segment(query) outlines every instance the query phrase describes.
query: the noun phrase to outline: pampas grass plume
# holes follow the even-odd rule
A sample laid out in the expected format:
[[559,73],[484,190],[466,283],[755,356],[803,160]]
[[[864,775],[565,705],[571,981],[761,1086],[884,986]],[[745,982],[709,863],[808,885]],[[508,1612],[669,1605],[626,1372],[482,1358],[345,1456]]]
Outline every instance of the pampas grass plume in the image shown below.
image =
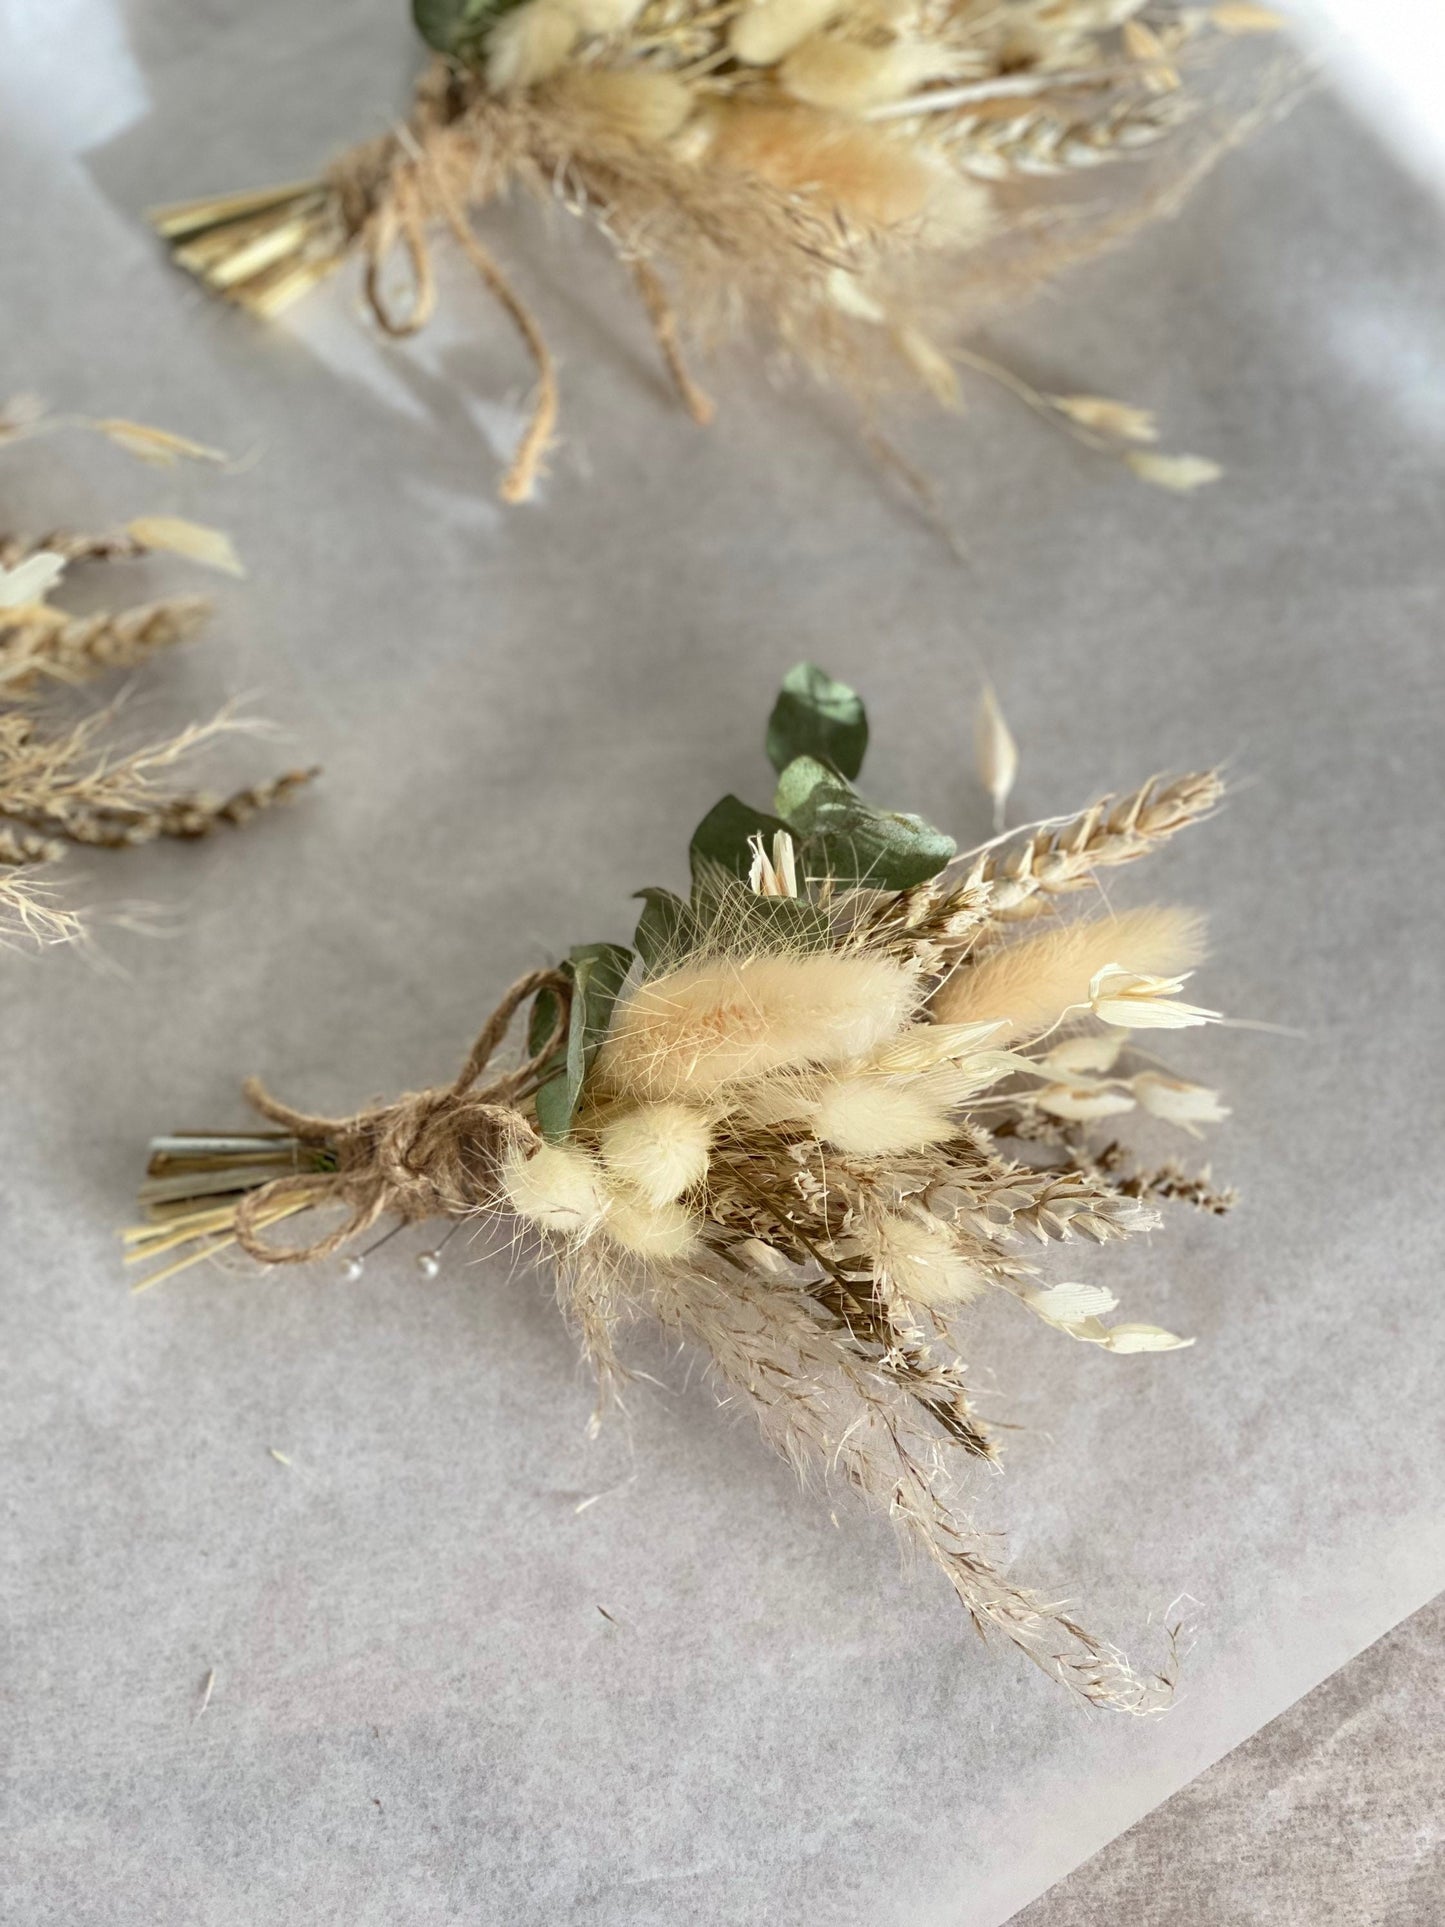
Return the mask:
[[1089,1005],[1094,977],[1111,964],[1141,975],[1173,976],[1197,963],[1204,952],[1204,921],[1197,913],[1180,907],[1152,906],[1045,931],[984,953],[978,962],[960,969],[936,991],[930,1008],[943,1023],[963,1023],[999,1020],[1004,1027],[995,1035],[998,1043],[1014,1042],[1046,1032],[1069,1011]]
[[883,956],[832,952],[765,954],[749,958],[710,957],[642,984],[619,1008],[597,1065],[601,1082],[616,1092],[652,1099],[706,1098],[729,1087],[808,1063],[835,1064],[866,1057],[913,1016],[918,994],[915,976],[907,967]]

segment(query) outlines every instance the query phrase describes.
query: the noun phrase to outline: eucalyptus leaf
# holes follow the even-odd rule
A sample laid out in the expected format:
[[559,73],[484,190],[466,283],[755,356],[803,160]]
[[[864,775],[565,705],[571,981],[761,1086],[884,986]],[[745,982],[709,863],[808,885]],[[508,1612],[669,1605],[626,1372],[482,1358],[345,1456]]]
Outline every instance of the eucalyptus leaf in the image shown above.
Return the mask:
[[517,4],[520,0],[412,0],[412,13],[415,26],[424,40],[437,51],[465,59],[479,52],[487,31],[495,18]]
[[865,801],[838,770],[813,756],[798,757],[780,775],[775,806],[805,843],[805,859],[810,866],[820,863],[837,881],[893,890],[907,888],[940,872],[956,851],[955,841],[917,816],[883,811]]
[[645,902],[635,932],[634,943],[645,968],[651,973],[674,960],[696,945],[698,923],[690,906],[673,892],[654,885],[634,894]]
[[706,876],[710,867],[720,868],[734,875],[746,878],[751,864],[750,837],[757,833],[769,838],[788,826],[777,818],[756,810],[731,794],[722,799],[704,818],[693,835],[689,851],[690,864],[695,885]]
[[[546,1067],[550,1074],[538,1088],[535,1101],[539,1126],[545,1138],[553,1142],[567,1136],[574,1102],[567,1081],[567,1039],[565,1035],[549,1055]],[[543,989],[533,1002],[528,1031],[528,1052],[534,1057],[556,1030],[560,1001],[555,990]],[[568,976],[572,974],[570,965],[564,962],[559,968]]]
[[819,757],[849,779],[858,776],[868,744],[868,725],[864,704],[856,691],[806,661],[795,666],[787,673],[767,726],[766,752],[779,773],[800,756]]
[[[573,991],[567,1040],[553,1060],[558,1069],[537,1091],[536,1105],[539,1124],[544,1136],[554,1142],[567,1136],[578,1107],[587,1074],[606,1035],[615,1001],[629,970],[633,952],[616,944],[602,943],[574,947],[563,967],[573,976]],[[530,1029],[531,1048],[539,1050],[556,1021],[556,998],[544,991],[534,1003]]]
[[769,898],[750,895],[739,904],[735,897],[728,907],[733,940],[763,951],[800,950],[816,951],[830,948],[832,932],[831,921],[826,911],[804,898]]

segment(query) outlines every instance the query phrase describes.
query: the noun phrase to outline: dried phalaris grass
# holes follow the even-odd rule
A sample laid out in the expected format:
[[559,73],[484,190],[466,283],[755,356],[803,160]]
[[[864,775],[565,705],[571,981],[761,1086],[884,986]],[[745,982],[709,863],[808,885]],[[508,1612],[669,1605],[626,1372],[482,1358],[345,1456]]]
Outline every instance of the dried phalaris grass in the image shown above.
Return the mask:
[[[1194,1134],[1227,1114],[1216,1093],[1173,1076],[1132,1044],[1137,1032],[1210,1023],[1217,1014],[1181,995],[1203,940],[1194,914],[1160,907],[1018,927],[1023,909],[1087,890],[1099,871],[1139,857],[1218,804],[1216,776],[1158,779],[1065,822],[1028,826],[969,853],[916,816],[877,809],[855,789],[868,728],[857,693],[808,664],[789,672],[766,734],[778,781],[771,814],[725,797],[693,834],[689,895],[648,888],[632,946],[591,942],[510,987],[452,1083],[342,1118],[312,1117],[248,1083],[262,1132],[156,1140],[128,1253],[147,1286],[236,1248],[265,1264],[301,1263],[345,1252],[348,1276],[360,1275],[359,1240],[383,1221],[499,1222],[550,1265],[606,1397],[627,1374],[621,1335],[644,1316],[704,1352],[727,1401],[753,1411],[764,1435],[810,1481],[851,1485],[939,1569],[980,1630],[998,1632],[1084,1700],[1144,1713],[1169,1699],[1174,1653],[1149,1673],[1002,1570],[991,1541],[969,1523],[967,1466],[998,1448],[974,1401],[959,1349],[972,1302],[993,1291],[1072,1339],[1119,1356],[1184,1349],[1192,1341],[1150,1323],[1110,1321],[1118,1302],[1106,1284],[1056,1276],[1053,1247],[1079,1253],[1154,1229],[1166,1197],[1221,1211],[1230,1195],[1177,1165],[1137,1166],[1117,1136],[1095,1145],[1089,1131],[1135,1112]],[[512,1021],[530,1005],[526,1054],[513,1070],[492,1068]]]
[[[235,574],[241,567],[225,534],[172,516],[139,518],[115,533],[92,535],[57,530],[39,537],[0,534],[0,940],[21,935],[41,942],[66,940],[81,934],[81,918],[60,899],[54,869],[73,847],[128,847],[162,837],[196,839],[224,824],[236,825],[293,793],[313,772],[293,771],[222,797],[178,779],[198,751],[237,725],[230,712],[154,742],[126,743],[118,701],[82,713],[57,699],[80,685],[140,666],[199,633],[210,611],[206,600],[189,594],[75,616],[50,600],[80,565],[114,563],[164,551]],[[163,430],[128,421],[57,417],[15,406],[0,410],[0,444],[65,427],[92,429],[143,461],[222,460],[219,452]]]
[[[712,409],[685,366],[684,345],[706,351],[739,332],[780,345],[794,361],[867,403],[892,386],[915,387],[952,406],[959,368],[998,376],[986,358],[957,354],[962,332],[1090,250],[1113,243],[1170,201],[1162,182],[1187,180],[1223,142],[1204,105],[1224,93],[1205,79],[1218,43],[1246,29],[1229,9],[1149,0],[764,0],[416,0],[417,26],[437,53],[405,125],[341,156],[320,181],[163,207],[152,218],[179,263],[223,297],[269,317],[357,253],[373,318],[390,337],[424,327],[436,300],[429,235],[449,229],[522,337],[538,373],[532,418],[500,486],[508,502],[529,498],[542,472],[559,410],[556,372],[537,318],[469,225],[473,214],[517,185],[591,220],[633,275],[671,378],[697,421]],[[1004,371],[1007,387],[1088,446],[1125,459],[1139,479],[1177,491],[1202,485],[1219,471],[1202,457],[1142,453],[1128,444],[1155,434],[1144,412],[1098,396],[1047,396]],[[1085,202],[1073,184],[1108,164],[1133,162],[1169,143],[1179,158],[1167,175],[1135,176],[1109,210]],[[398,294],[387,269],[399,248],[410,284]]]

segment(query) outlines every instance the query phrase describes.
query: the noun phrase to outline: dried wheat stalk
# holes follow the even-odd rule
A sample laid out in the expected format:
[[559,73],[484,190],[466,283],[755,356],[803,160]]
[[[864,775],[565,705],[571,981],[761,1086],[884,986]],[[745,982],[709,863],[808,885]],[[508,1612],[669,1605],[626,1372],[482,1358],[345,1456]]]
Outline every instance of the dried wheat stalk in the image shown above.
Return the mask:
[[[867,723],[856,693],[805,664],[786,680],[767,733],[778,780],[773,816],[726,797],[702,822],[691,843],[692,893],[647,890],[635,948],[590,943],[512,986],[453,1083],[340,1119],[309,1116],[248,1085],[268,1132],[157,1140],[128,1260],[152,1266],[146,1285],[237,1247],[266,1264],[306,1262],[348,1250],[347,1274],[360,1275],[357,1241],[383,1221],[500,1219],[550,1263],[606,1396],[626,1374],[620,1333],[645,1316],[704,1351],[726,1398],[753,1410],[765,1435],[806,1477],[852,1485],[939,1568],[981,1630],[996,1630],[1085,1700],[1144,1712],[1168,1697],[1173,1662],[1145,1677],[1063,1610],[1013,1582],[968,1519],[962,1472],[997,1448],[973,1401],[959,1346],[970,1303],[992,1289],[1074,1339],[1117,1353],[1173,1350],[1189,1342],[1151,1325],[1107,1322],[1117,1302],[1106,1285],[1053,1278],[1046,1258],[1140,1235],[1160,1222],[1154,1199],[1172,1196],[1217,1212],[1229,1197],[1172,1165],[1136,1172],[1116,1139],[1092,1149],[1090,1130],[1136,1110],[1194,1133],[1226,1114],[1214,1092],[1170,1076],[1131,1046],[1137,1033],[1202,1024],[1217,1016],[1180,994],[1203,945],[1200,918],[1168,907],[1018,926],[1034,896],[1077,896],[1101,869],[1136,859],[1215,808],[1217,776],[1157,780],[1069,821],[1016,831],[966,855],[920,818],[874,809],[854,789]],[[514,1071],[489,1073],[514,1014],[531,1004],[528,1052]],[[980,762],[996,799],[1004,725],[995,703]],[[331,1226],[284,1243],[288,1221],[329,1210]]]
[[[234,572],[239,568],[228,540],[219,532],[165,516],[139,519],[120,532],[103,535],[0,536],[0,934],[58,942],[78,935],[81,921],[59,901],[53,869],[71,847],[128,847],[162,837],[199,838],[221,824],[238,824],[291,793],[313,773],[295,771],[224,797],[175,782],[195,753],[235,725],[228,712],[156,743],[124,746],[115,702],[81,715],[55,704],[57,692],[141,665],[199,632],[210,609],[204,598],[183,596],[76,617],[50,600],[72,569],[84,563],[110,564],[168,550]],[[138,423],[53,417],[13,407],[0,410],[0,444],[71,425],[97,431],[146,460],[216,459],[216,452]]]
[[[954,402],[958,334],[1080,254],[1118,239],[1150,211],[1151,189],[1106,215],[1068,195],[1067,181],[1185,134],[1180,169],[1220,139],[1186,89],[1221,35],[1246,30],[1241,14],[1167,0],[662,0],[416,0],[417,25],[439,55],[420,85],[408,124],[342,156],[321,181],[170,206],[152,217],[180,263],[223,297],[270,316],[358,251],[364,260],[366,295],[381,330],[399,338],[424,326],[436,301],[429,233],[447,228],[522,336],[538,372],[533,415],[500,488],[509,502],[532,494],[555,430],[559,400],[555,365],[532,312],[470,226],[471,214],[517,185],[591,220],[632,274],[675,387],[698,422],[713,408],[685,367],[683,342],[705,349],[740,330],[775,341],[797,362],[864,399],[898,382]],[[1169,473],[1133,462],[1142,479],[1181,489],[1212,479],[1209,465]],[[396,249],[407,259],[410,286],[398,294],[387,276]],[[1080,439],[1121,454],[1105,424]],[[1028,392],[1046,414],[1052,398]]]

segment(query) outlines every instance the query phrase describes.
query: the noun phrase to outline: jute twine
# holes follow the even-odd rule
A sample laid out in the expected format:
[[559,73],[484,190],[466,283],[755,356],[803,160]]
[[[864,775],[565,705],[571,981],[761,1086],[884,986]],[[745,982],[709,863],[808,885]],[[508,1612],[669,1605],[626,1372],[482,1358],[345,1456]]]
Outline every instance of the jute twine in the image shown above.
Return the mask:
[[[325,177],[346,246],[356,246],[362,254],[364,297],[379,328],[390,338],[403,339],[423,330],[435,311],[438,295],[427,228],[436,220],[444,224],[519,334],[535,366],[537,380],[526,427],[501,484],[500,497],[511,505],[531,498],[556,431],[561,400],[555,362],[538,320],[471,225],[467,209],[497,192],[500,169],[485,122],[486,99],[460,87],[443,62],[421,81],[408,125],[341,155]],[[706,426],[714,413],[711,401],[691,377],[684,363],[676,317],[661,279],[643,259],[627,261],[669,376],[694,421]],[[410,269],[410,290],[399,304],[389,297],[383,284],[387,262],[400,246]]]
[[[497,1201],[501,1165],[510,1152],[537,1140],[536,1127],[518,1106],[538,1087],[544,1067],[566,1034],[570,1008],[571,980],[556,969],[541,969],[517,979],[486,1021],[456,1079],[448,1086],[405,1095],[392,1103],[337,1120],[301,1112],[274,1098],[255,1077],[246,1081],[244,1094],[255,1109],[306,1145],[325,1147],[337,1159],[334,1172],[294,1172],[243,1195],[235,1208],[236,1241],[250,1256],[268,1264],[304,1263],[329,1256],[389,1213],[411,1222],[440,1215],[460,1219]],[[518,1008],[545,990],[556,996],[558,1015],[548,1038],[515,1069],[477,1088],[477,1082],[506,1035]],[[289,1198],[310,1205],[343,1204],[349,1211],[338,1227],[303,1245],[274,1245],[261,1232]]]
[[[513,504],[531,498],[557,424],[559,395],[554,359],[534,315],[474,231],[464,211],[477,151],[461,124],[453,89],[428,77],[418,88],[414,113],[407,127],[341,155],[326,175],[344,233],[362,252],[364,297],[379,328],[391,338],[405,338],[424,328],[435,310],[437,293],[427,229],[432,220],[445,222],[488,290],[512,321],[536,366],[537,382],[527,426],[500,488],[501,499]],[[411,280],[409,300],[395,307],[384,292],[383,276],[387,261],[399,244],[408,258]]]

